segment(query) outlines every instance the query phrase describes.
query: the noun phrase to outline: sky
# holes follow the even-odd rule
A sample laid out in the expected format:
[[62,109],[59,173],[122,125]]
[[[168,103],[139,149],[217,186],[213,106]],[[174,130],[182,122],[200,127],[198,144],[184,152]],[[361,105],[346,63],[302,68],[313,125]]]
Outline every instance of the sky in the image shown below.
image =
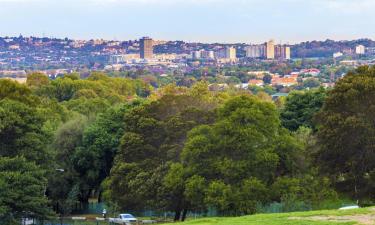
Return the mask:
[[291,44],[303,41],[332,39],[337,40],[349,40],[361,38],[368,38],[375,39],[375,19],[373,13],[375,6],[375,0],[0,0],[0,36],[41,36],[62,38],[66,37],[76,39],[95,39],[99,38],[115,40],[133,40],[143,36],[149,36],[157,40],[182,40],[192,42],[204,42],[211,43],[215,42],[230,43],[260,43],[273,38],[277,43],[287,43]]

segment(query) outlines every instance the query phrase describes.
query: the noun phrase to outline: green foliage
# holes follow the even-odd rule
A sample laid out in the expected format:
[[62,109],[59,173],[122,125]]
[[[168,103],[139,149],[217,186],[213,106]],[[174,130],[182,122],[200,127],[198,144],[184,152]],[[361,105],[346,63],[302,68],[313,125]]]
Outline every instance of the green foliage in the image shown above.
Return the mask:
[[126,113],[124,119],[124,125],[125,132],[121,139],[119,150],[115,158],[115,162],[109,178],[105,183],[107,200],[111,200],[124,209],[143,209],[151,207],[159,209],[183,211],[183,201],[184,189],[179,187],[184,187],[184,176],[178,172],[178,164],[171,163],[179,161],[181,152],[186,138],[187,132],[197,125],[209,123],[212,121],[213,117],[211,110],[215,104],[210,101],[210,94],[207,90],[207,86],[195,86],[190,93],[176,94],[168,94],[155,101],[138,106]]
[[48,79],[47,75],[40,73],[32,73],[27,76],[27,80],[26,82],[27,86],[32,87],[40,88],[41,86],[48,85],[49,83],[49,77]]
[[20,224],[21,218],[28,217],[42,219],[52,215],[52,211],[48,208],[48,200],[44,194],[47,181],[44,171],[34,163],[28,162],[25,158],[21,157],[10,158],[6,157],[0,157],[0,223],[4,225],[11,225]]
[[345,192],[356,198],[361,199],[372,196],[370,174],[374,171],[375,167],[374,148],[375,126],[373,122],[373,118],[375,106],[375,68],[366,66],[349,73],[343,79],[339,80],[333,90],[328,95],[322,111],[318,117],[319,124],[318,129],[318,142],[321,148],[316,156],[323,170],[327,173],[343,192]]
[[261,101],[253,97],[239,96],[228,101],[218,111],[218,120],[212,125],[199,126],[191,131],[182,154],[182,160],[186,174],[197,175],[205,179],[209,184],[206,196],[206,207],[213,207],[225,214],[240,214],[255,213],[257,205],[265,203],[269,200],[267,184],[272,183],[277,171],[283,171],[290,174],[293,169],[293,154],[299,151],[300,147],[294,143],[293,137],[281,128],[277,112],[275,106],[271,103]]
[[314,115],[322,108],[326,95],[326,91],[322,88],[318,89],[309,91],[297,91],[293,92],[287,97],[285,102],[284,107],[281,112],[281,118],[283,126],[292,131],[296,131],[299,127],[303,126],[306,127],[315,128],[313,121]]
[[[279,204],[283,211],[320,208],[326,207],[326,202],[337,202],[337,195],[331,186],[336,185],[341,194],[355,190],[358,196],[373,198],[372,190],[375,186],[375,174],[372,144],[375,132],[372,121],[375,84],[373,68],[363,67],[343,78],[329,95],[323,109],[317,116],[318,126],[314,123],[315,114],[320,111],[326,97],[326,91],[322,89],[291,93],[285,100],[273,103],[269,95],[276,91],[270,86],[250,88],[254,95],[233,88],[226,91],[210,91],[206,82],[196,82],[190,78],[175,77],[176,81],[187,84],[190,88],[167,85],[154,91],[150,85],[157,86],[157,81],[146,71],[137,71],[143,79],[113,78],[101,72],[94,72],[86,79],[80,79],[79,74],[70,74],[55,80],[49,80],[44,74],[30,74],[26,86],[7,80],[0,80],[0,168],[0,201],[0,218],[8,224],[13,224],[26,212],[32,212],[37,217],[43,217],[49,214],[47,201],[44,194],[48,196],[55,211],[62,215],[70,215],[77,203],[87,202],[89,198],[104,199],[115,210],[150,210],[171,211],[175,212],[175,220],[185,220],[188,211],[203,212],[214,209],[221,215],[242,215],[255,213],[271,204]],[[246,68],[238,67],[232,71],[227,68],[221,72],[233,77],[215,76],[223,82],[237,83],[250,77]],[[288,66],[280,66],[274,70],[287,71]],[[212,76],[220,72],[211,69],[206,72]],[[11,204],[16,195],[22,196],[20,201]],[[37,201],[31,203],[29,198],[23,196],[30,196]],[[20,177],[14,180],[8,177]],[[18,212],[12,215],[8,211]]]
[[[87,123],[87,118],[80,116],[69,121],[64,124],[57,130],[54,138],[53,147],[55,154],[55,164],[50,173],[48,189],[48,194],[55,209],[60,213],[64,215],[70,212],[72,208],[72,202],[76,197],[78,198],[77,188],[79,187],[79,193],[81,198],[86,198],[90,190],[85,188],[86,184],[80,181],[79,175],[75,169],[74,158],[77,148],[82,145],[83,132]],[[59,169],[63,169],[63,172],[60,172]]]
[[35,108],[14,100],[5,99],[0,101],[0,156],[6,156],[10,157],[19,156],[23,156],[27,159],[35,162],[41,165],[46,165],[50,160],[50,154],[46,149],[48,135],[43,129],[44,118],[40,116]]
[[69,110],[77,112],[83,115],[85,115],[89,117],[93,117],[98,114],[100,113],[104,113],[105,112],[107,108],[109,108],[111,104],[110,103],[107,99],[101,98],[88,98],[82,97],[77,99],[73,99],[62,104],[64,106]]
[[267,73],[267,75],[266,73],[263,77],[263,80],[264,84],[271,84],[272,80],[272,76],[271,75]]
[[124,133],[124,117],[127,112],[141,103],[137,100],[136,102],[123,104],[109,108],[104,114],[99,114],[95,121],[87,126],[83,131],[82,144],[75,151],[73,155],[73,163],[76,170],[80,175],[81,179],[84,179],[85,183],[94,189],[99,189],[101,183],[109,174],[112,167],[114,158],[120,143],[120,140]]
[[[318,209],[321,208],[323,203],[328,200],[332,201],[336,201],[338,197],[336,192],[332,188],[331,183],[328,178],[322,177],[317,176],[317,174],[309,175],[311,174],[306,174],[297,178],[279,177],[272,186],[273,200],[283,203],[285,208],[284,211],[289,211],[298,210],[298,204],[304,204],[310,208]],[[297,208],[290,208],[295,207]]]
[[188,178],[185,182],[184,192],[184,196],[190,203],[193,211],[200,211],[204,210],[205,201],[204,203],[204,201],[206,193],[206,181],[203,177],[196,175],[193,176]]
[[40,87],[35,91],[38,95],[56,99],[60,102],[65,101],[69,101],[73,99],[85,98],[89,99],[98,97],[105,99],[111,103],[119,103],[135,96],[145,97],[149,95],[151,90],[149,86],[142,81],[124,78],[109,78],[106,74],[95,72],[93,72],[87,80],[82,80],[76,75],[66,75],[62,78],[51,81],[49,85],[45,85]]
[[265,85],[264,87],[254,86],[256,85],[252,85],[247,88],[252,92],[252,93],[256,95],[257,94],[260,92],[264,92],[270,95],[272,95],[276,93],[276,91],[273,87],[269,85]]
[[212,181],[209,185],[206,192],[205,201],[206,204],[211,206],[220,211],[223,213],[225,213],[235,201],[235,197],[231,187],[231,185],[228,185],[221,181]]
[[247,215],[249,214],[253,214],[257,212],[257,206],[261,204],[264,204],[269,201],[269,190],[265,184],[256,178],[251,178],[244,180],[240,188],[239,199],[238,198],[236,202],[238,205],[239,211],[243,214]]
[[315,88],[320,86],[320,83],[318,79],[313,78],[309,78],[304,81],[303,82],[303,86],[306,88]]
[[34,105],[38,103],[38,99],[34,96],[33,96],[31,91],[27,86],[17,83],[17,82],[5,79],[0,79],[0,100],[7,99],[13,100],[16,101],[21,102],[28,105]]

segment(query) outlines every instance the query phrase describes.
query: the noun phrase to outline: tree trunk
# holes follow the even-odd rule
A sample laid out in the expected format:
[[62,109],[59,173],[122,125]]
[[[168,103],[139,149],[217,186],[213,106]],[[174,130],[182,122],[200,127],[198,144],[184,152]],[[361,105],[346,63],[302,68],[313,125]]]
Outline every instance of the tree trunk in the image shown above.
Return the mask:
[[185,221],[188,210],[185,208],[183,211],[182,217],[181,220],[182,222]]
[[175,213],[174,222],[176,222],[180,220],[181,214],[181,209],[180,208],[176,208]]

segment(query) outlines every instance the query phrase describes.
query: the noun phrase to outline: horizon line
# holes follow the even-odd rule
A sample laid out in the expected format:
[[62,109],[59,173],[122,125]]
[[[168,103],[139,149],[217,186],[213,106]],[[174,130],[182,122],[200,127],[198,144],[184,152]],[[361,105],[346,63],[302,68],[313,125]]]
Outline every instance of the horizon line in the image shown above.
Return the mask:
[[[374,41],[373,39],[368,37],[364,37],[352,39],[335,39],[330,38],[312,39],[301,41],[296,42],[280,41],[273,38],[269,38],[262,42],[235,42],[221,41],[223,42],[216,41],[212,42],[193,40],[184,40],[174,39],[176,40],[168,39],[170,40],[162,39],[155,39],[150,36],[145,35],[156,41],[163,41],[170,42],[181,41],[187,43],[213,44],[223,44],[227,45],[234,44],[232,45],[243,44],[254,44],[258,43],[259,44],[264,43],[270,40],[274,40],[275,43],[287,45],[295,45],[303,43],[316,41],[317,42],[323,42],[328,40],[338,42],[346,42],[363,40],[367,40]],[[131,39],[121,39],[115,38],[111,39],[107,38],[81,38],[63,37],[40,35],[42,36],[36,35],[25,35],[19,34],[18,36],[14,35],[0,35],[0,38],[18,38],[22,36],[24,38],[28,37],[39,38],[45,38],[62,40],[67,38],[68,40],[79,41],[101,40],[106,41],[118,41],[122,42],[131,41],[136,41],[146,36],[140,36],[139,38]]]

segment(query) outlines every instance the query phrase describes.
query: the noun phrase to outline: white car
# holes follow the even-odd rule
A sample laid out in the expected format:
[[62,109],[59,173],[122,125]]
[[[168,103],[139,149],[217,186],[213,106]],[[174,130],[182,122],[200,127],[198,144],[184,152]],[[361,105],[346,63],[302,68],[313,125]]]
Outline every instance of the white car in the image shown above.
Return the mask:
[[133,215],[129,214],[119,214],[117,218],[109,218],[109,222],[118,223],[136,223],[137,221],[137,220]]
[[339,208],[339,210],[346,210],[357,209],[360,207],[357,205],[351,205],[353,206],[348,206]]

